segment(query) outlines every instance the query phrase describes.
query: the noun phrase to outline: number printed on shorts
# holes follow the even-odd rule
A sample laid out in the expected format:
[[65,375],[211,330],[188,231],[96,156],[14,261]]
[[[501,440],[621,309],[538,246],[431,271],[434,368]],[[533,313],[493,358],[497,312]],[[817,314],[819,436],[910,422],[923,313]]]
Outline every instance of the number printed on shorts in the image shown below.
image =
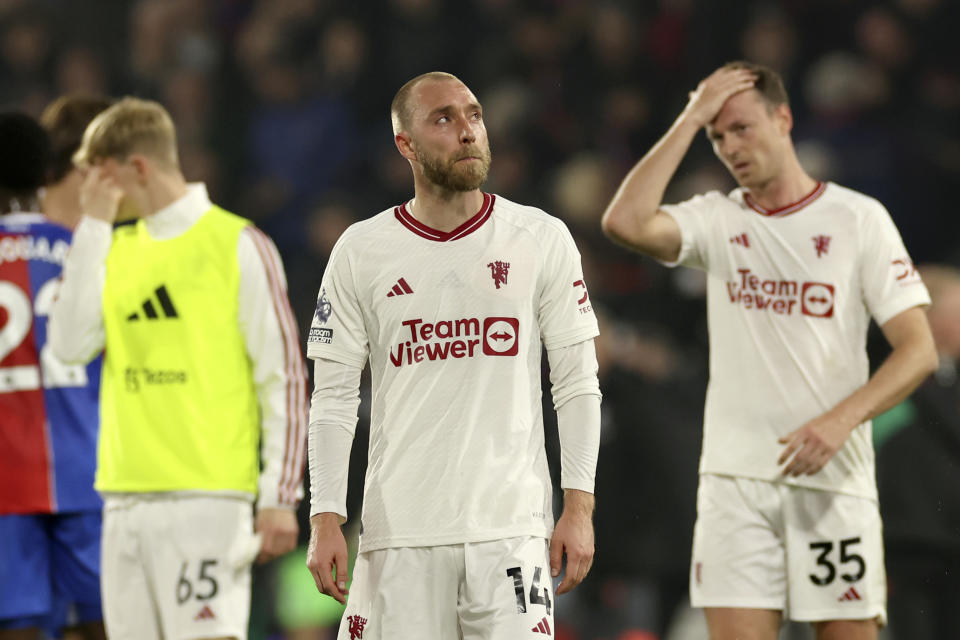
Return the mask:
[[[551,613],[552,603],[550,596],[549,581],[546,586],[541,588],[540,581],[542,573],[542,569],[539,565],[534,568],[533,580],[529,593],[529,601],[531,605],[545,605],[547,615]],[[517,614],[527,613],[527,604],[525,592],[525,587],[521,567],[513,567],[506,570],[506,575],[511,578],[512,577],[516,596]]]
[[[818,586],[825,586],[831,584],[837,576],[837,568],[830,558],[835,543],[828,541],[810,543],[810,549],[818,554],[816,558],[816,564],[823,568],[820,575],[814,574],[809,575],[811,581]],[[862,578],[866,571],[866,564],[864,558],[860,555],[851,551],[851,547],[861,542],[860,537],[846,538],[839,541],[839,564],[844,565],[852,563],[857,570],[853,573],[845,571],[839,575],[845,581],[851,583],[856,582]]]
[[189,562],[183,563],[177,583],[176,592],[178,604],[183,604],[193,597],[197,600],[204,601],[212,598],[218,593],[218,584],[215,577],[209,573],[217,563],[217,560],[200,560],[199,573],[196,581],[197,589],[188,577]]

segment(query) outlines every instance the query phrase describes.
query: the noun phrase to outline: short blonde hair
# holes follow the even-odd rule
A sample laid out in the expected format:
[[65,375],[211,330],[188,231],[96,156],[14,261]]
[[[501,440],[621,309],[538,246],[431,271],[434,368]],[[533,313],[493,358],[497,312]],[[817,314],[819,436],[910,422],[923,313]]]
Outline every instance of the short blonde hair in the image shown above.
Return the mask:
[[91,121],[84,133],[82,142],[72,159],[76,165],[87,165],[103,159],[112,158],[123,160],[133,153],[143,154],[167,169],[179,169],[175,128],[169,113],[157,102],[130,97],[125,97],[103,111]]

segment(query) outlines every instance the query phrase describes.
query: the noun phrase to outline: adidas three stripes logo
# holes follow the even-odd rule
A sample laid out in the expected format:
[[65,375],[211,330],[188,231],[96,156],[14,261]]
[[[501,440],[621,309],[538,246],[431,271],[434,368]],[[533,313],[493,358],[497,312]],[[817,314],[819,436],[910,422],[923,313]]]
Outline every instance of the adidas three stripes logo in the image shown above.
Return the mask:
[[412,294],[413,290],[402,276],[393,287],[391,291],[387,293],[387,297],[393,297],[408,294]]
[[[134,312],[127,317],[127,321],[137,321],[144,317],[148,320],[156,320],[162,317],[169,318],[178,318],[179,316],[175,307],[164,285],[159,286],[154,292],[154,295],[146,299],[141,305],[140,310]],[[159,311],[155,303],[158,303]]]

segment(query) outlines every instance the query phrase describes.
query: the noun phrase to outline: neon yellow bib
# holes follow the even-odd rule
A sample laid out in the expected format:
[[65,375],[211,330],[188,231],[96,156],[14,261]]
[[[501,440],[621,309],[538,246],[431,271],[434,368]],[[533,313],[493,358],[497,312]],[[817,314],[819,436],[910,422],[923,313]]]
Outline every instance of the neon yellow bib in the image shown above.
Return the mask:
[[251,366],[238,324],[239,268],[236,249],[240,232],[249,222],[214,206],[187,231],[174,239],[152,240],[142,222],[116,230],[107,262],[103,306],[106,345],[101,388],[101,425],[95,488],[101,491],[138,492],[182,490],[237,490],[256,494],[259,469],[259,413]]

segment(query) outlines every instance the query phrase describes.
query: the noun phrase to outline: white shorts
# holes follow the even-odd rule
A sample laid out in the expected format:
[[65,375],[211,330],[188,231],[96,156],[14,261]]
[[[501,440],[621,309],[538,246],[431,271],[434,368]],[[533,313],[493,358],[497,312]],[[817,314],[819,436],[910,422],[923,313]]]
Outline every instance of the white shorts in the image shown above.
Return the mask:
[[360,553],[355,566],[351,589],[337,640],[420,640],[425,639],[512,640],[540,635],[554,637],[554,595],[550,573],[547,540],[535,537],[519,537],[510,539],[442,546],[389,548]]
[[104,622],[110,640],[183,640],[193,638],[226,637],[246,639],[250,606],[250,568],[259,548],[259,537],[253,534],[252,508],[249,502],[236,498],[177,494],[150,494],[142,496],[109,496],[105,501],[102,549],[102,587]]
[[878,619],[881,624],[886,623],[886,587],[880,514],[875,500],[752,479],[705,474],[700,477],[690,583],[691,604],[696,607],[753,608],[782,610],[788,619],[809,622],[848,619]]

